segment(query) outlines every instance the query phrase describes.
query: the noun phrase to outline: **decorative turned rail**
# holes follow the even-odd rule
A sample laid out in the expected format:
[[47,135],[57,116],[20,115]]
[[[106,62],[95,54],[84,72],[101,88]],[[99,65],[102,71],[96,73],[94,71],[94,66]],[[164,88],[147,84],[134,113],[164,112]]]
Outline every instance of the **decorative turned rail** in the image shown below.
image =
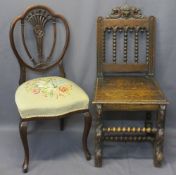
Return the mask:
[[148,128],[144,127],[140,128],[141,127],[111,127],[105,128],[104,126],[103,131],[104,132],[114,132],[119,133],[117,132],[121,133],[119,132],[134,133],[153,133],[153,134],[157,132],[157,128],[153,128],[147,127]]
[[141,142],[148,141],[152,142],[154,141],[154,137],[150,136],[128,136],[130,135],[126,136],[122,135],[123,136],[119,136],[107,135],[109,136],[104,136],[103,139],[105,141],[120,142]]

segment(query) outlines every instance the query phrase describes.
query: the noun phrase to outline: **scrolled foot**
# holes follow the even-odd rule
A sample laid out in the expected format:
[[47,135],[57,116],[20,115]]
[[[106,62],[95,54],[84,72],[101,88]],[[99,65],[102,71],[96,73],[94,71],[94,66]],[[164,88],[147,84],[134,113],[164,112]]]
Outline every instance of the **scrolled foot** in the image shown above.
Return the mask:
[[86,160],[90,160],[91,159],[91,155],[88,148],[87,141],[89,133],[91,126],[92,121],[92,117],[90,113],[91,112],[85,112],[84,115],[85,116],[84,121],[84,128],[82,140],[83,149],[85,156]]
[[87,161],[91,160],[91,156],[90,152],[86,152],[88,153],[85,153],[86,160],[89,160]]
[[23,173],[27,173],[28,171],[28,164],[25,160],[22,167],[23,171]]
[[24,161],[22,167],[24,173],[28,172],[29,158],[29,150],[28,146],[27,133],[27,122],[23,121],[20,121],[19,127],[20,135],[24,150]]

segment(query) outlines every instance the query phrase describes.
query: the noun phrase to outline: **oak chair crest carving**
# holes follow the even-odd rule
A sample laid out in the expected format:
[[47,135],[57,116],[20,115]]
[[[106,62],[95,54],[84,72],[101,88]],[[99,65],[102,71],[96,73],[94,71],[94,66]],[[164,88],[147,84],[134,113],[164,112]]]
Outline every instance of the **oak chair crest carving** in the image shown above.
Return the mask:
[[113,18],[111,19],[115,18],[113,19],[118,18],[138,18],[136,19],[140,18],[144,18],[144,16],[142,14],[141,9],[140,9],[136,7],[128,6],[130,5],[126,4],[124,6],[113,8],[111,14],[106,18]]

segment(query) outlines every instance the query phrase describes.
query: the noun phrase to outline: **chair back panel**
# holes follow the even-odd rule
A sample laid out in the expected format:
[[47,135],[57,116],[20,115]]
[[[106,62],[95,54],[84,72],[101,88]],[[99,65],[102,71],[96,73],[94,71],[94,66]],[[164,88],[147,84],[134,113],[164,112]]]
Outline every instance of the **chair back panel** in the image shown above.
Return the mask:
[[[134,7],[124,6],[125,7],[120,7],[113,9],[111,14],[107,18],[98,17],[97,22],[97,66],[98,76],[102,76],[106,73],[135,73],[153,75],[154,44],[155,24],[155,19],[153,16],[147,17],[142,16],[140,9]],[[108,48],[110,51],[112,53],[107,56],[107,52]],[[110,38],[110,42],[107,41],[107,38]],[[107,46],[110,45],[110,47]]]
[[[37,71],[44,71],[49,69],[53,67],[58,64],[61,64],[69,42],[69,29],[68,24],[66,20],[63,16],[59,14],[55,14],[50,8],[40,5],[32,6],[27,9],[24,14],[18,17],[12,22],[10,30],[10,41],[12,49],[18,60],[20,64],[20,67],[26,67],[32,70]],[[57,34],[59,24],[63,25],[65,35],[64,39],[64,43],[62,48],[59,54],[54,52],[58,52],[58,48],[55,41],[59,38]],[[16,39],[15,36],[15,32],[18,32],[19,23],[20,25],[20,37]],[[20,38],[23,47],[18,48]],[[33,47],[35,51],[31,50],[29,46]],[[25,52],[25,56],[22,56],[22,51]],[[47,36],[49,32],[51,36]],[[52,58],[56,56],[56,59]],[[57,45],[60,46],[60,44]],[[47,49],[47,54],[46,52]],[[49,31],[50,28],[50,32]]]

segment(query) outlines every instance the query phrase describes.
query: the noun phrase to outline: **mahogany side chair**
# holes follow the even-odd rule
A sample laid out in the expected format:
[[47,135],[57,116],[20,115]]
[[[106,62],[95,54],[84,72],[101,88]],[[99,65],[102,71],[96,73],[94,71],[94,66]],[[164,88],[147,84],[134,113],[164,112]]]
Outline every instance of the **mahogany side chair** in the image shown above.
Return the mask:
[[[65,78],[65,73],[63,65],[63,59],[69,44],[70,34],[69,27],[66,19],[61,15],[56,13],[47,6],[39,5],[29,6],[22,15],[15,18],[11,24],[10,32],[9,34],[11,46],[14,53],[17,58],[20,68],[20,75],[19,86],[16,91],[15,98],[16,104],[21,117],[19,126],[19,130],[24,150],[24,155],[23,172],[28,172],[29,156],[29,151],[27,137],[27,125],[30,121],[54,119],[60,119],[60,127],[62,131],[64,128],[64,119],[68,114],[70,115],[76,112],[83,113],[85,117],[85,123],[82,140],[83,148],[86,159],[89,160],[91,156],[87,146],[87,140],[92,120],[89,110],[89,97],[77,84]],[[37,73],[37,75],[44,75],[27,81],[26,73],[27,68]],[[51,69],[52,68],[57,68],[58,74],[59,76],[46,76]],[[59,51],[59,46],[61,47]]]
[[[97,113],[96,117],[95,150],[95,167],[102,167],[103,148],[103,144],[105,141],[118,142],[140,142],[149,141],[153,143],[154,151],[154,165],[158,167],[162,165],[163,155],[164,129],[166,108],[168,103],[167,99],[154,78],[154,67],[155,45],[155,17],[151,16],[147,17],[143,16],[139,8],[128,6],[130,5],[125,5],[113,9],[110,15],[104,18],[102,17],[98,17],[97,22],[97,78],[94,98],[93,103],[96,107]],[[130,126],[128,121],[127,127],[124,122],[121,122],[125,125],[119,124],[113,127],[113,123],[109,124],[105,123],[108,116],[108,114],[121,115],[122,111],[129,114],[128,120],[132,120],[135,118],[134,113],[142,120],[142,125],[138,126],[139,122],[135,121],[136,123]],[[114,119],[119,119],[121,116],[114,116]],[[143,112],[147,117],[142,117]]]

